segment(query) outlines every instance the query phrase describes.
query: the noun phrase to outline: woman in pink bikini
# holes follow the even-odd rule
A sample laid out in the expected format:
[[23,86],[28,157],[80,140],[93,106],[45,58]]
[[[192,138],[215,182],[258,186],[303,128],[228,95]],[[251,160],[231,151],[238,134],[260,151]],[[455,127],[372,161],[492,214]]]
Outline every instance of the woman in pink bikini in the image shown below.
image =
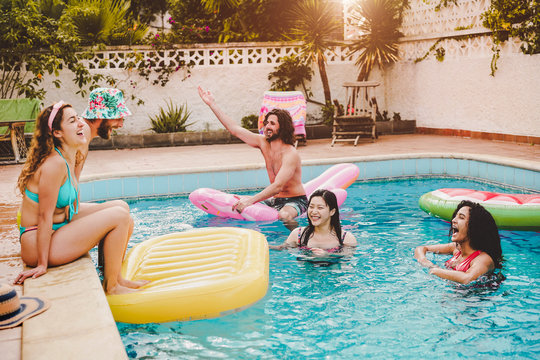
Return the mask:
[[[499,233],[492,215],[484,208],[480,204],[464,200],[457,207],[453,214],[450,231],[451,243],[447,244],[429,245],[418,246],[415,250],[415,257],[420,264],[430,268],[429,273],[443,278],[465,284],[472,282],[485,273],[501,267],[502,255]],[[446,268],[440,268],[426,258],[426,252],[454,255],[445,264]]]
[[303,250],[310,250],[313,255],[321,257],[328,256],[335,254],[341,254],[348,248],[356,246],[356,240],[353,234],[342,230],[340,222],[339,211],[335,194],[328,190],[319,189],[313,192],[309,199],[307,212],[308,222],[308,226],[304,228],[300,227],[293,230],[287,239],[283,244],[275,246],[269,246],[270,249],[279,250],[287,248],[299,248]]

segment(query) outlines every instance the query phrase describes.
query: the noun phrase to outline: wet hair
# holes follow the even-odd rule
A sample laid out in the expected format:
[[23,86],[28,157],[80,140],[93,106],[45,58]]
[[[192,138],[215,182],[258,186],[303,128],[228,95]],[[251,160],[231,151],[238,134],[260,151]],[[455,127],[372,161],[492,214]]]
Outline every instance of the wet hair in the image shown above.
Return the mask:
[[[472,249],[482,251],[488,254],[494,262],[496,268],[500,268],[503,260],[500,238],[494,218],[483,206],[477,203],[466,200],[462,200],[458,205],[452,216],[452,220],[456,216],[457,212],[463,207],[470,207],[467,231],[467,235]],[[452,227],[450,230],[450,237],[452,233]]]
[[264,123],[267,123],[269,116],[274,115],[277,117],[279,125],[279,131],[278,136],[285,144],[294,145],[295,141],[294,127],[291,115],[287,110],[281,109],[275,108],[277,109],[273,109],[265,115]]
[[[335,213],[331,216],[330,223],[331,227],[335,232],[341,247],[343,245],[342,232],[338,205],[336,195],[331,191],[323,189],[318,189],[312,193],[309,199],[308,207],[314,197],[322,197],[326,204],[330,210],[335,209]],[[311,235],[314,231],[314,227],[312,224],[311,219],[307,216],[308,221],[308,225],[301,235],[300,242],[300,246],[307,246],[307,244]]]
[[53,151],[54,147],[62,147],[61,140],[53,136],[53,132],[56,130],[61,130],[61,122],[63,117],[64,109],[71,108],[71,105],[67,104],[62,105],[55,116],[53,120],[51,128],[49,128],[48,120],[53,108],[54,104],[43,109],[37,117],[35,129],[30,147],[28,153],[27,159],[19,176],[17,183],[18,190],[23,194],[27,183],[49,154]]

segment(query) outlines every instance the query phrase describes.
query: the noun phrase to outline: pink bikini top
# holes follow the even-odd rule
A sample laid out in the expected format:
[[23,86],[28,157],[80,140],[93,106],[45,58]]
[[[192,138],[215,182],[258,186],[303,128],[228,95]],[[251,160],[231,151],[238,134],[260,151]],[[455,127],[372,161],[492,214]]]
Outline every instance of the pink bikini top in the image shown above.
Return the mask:
[[462,262],[459,264],[455,265],[455,263],[461,254],[459,250],[452,258],[445,262],[445,266],[448,268],[458,271],[466,272],[470,267],[470,263],[479,255],[481,254],[481,251],[477,250],[469,256]]

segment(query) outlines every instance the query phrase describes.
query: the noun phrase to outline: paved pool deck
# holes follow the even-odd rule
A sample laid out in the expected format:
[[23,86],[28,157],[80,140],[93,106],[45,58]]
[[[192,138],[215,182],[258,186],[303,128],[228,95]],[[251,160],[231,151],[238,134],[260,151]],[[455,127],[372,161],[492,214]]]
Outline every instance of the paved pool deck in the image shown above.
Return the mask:
[[[15,286],[18,292],[27,296],[37,295],[49,298],[53,304],[45,313],[26,321],[21,327],[0,331],[0,351],[2,359],[82,359],[89,358],[123,359],[127,357],[101,289],[97,275],[88,255],[71,264],[50,269],[47,274],[37,279],[25,282],[24,286]],[[308,140],[307,146],[300,146],[298,150],[303,161],[310,161],[353,158],[410,154],[431,154],[449,156],[454,154],[480,156],[494,160],[501,159],[519,166],[540,171],[540,145],[432,135],[411,134],[382,136],[375,142],[361,142],[355,147],[348,143],[340,143],[330,147],[330,139]],[[263,165],[263,159],[258,150],[243,144],[229,144],[114,150],[94,150],[90,152],[81,179],[111,177],[119,173],[128,173],[198,169],[234,166]],[[15,191],[15,183],[23,165],[0,165],[0,282],[11,282],[23,268],[15,220],[16,211],[20,200]]]

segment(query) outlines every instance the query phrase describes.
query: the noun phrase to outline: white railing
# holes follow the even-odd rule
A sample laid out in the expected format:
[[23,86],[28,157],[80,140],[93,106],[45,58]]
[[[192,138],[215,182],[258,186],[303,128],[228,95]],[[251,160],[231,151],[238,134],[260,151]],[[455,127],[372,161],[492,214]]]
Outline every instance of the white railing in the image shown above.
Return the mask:
[[441,6],[440,10],[436,11],[437,5],[441,3],[441,0],[411,0],[409,9],[405,10],[401,29],[405,37],[427,35],[437,33],[446,33],[455,31],[458,29],[467,29],[476,30],[483,33],[486,30],[482,24],[481,14],[486,11],[490,4],[490,0],[458,0],[455,4],[448,0],[447,6]]
[[[121,48],[97,52],[93,59],[83,61],[91,70],[102,69],[123,69],[130,60],[130,54],[135,52],[143,55],[143,61],[151,57],[160,65],[176,67],[183,63],[193,66],[241,66],[262,64],[267,65],[277,65],[282,57],[286,56],[299,55],[301,48],[301,43],[252,43],[232,44],[223,44],[195,45],[191,47],[156,50],[150,47],[134,47],[133,49]],[[353,61],[347,46],[335,46],[326,52],[326,59],[329,64],[351,63]]]

